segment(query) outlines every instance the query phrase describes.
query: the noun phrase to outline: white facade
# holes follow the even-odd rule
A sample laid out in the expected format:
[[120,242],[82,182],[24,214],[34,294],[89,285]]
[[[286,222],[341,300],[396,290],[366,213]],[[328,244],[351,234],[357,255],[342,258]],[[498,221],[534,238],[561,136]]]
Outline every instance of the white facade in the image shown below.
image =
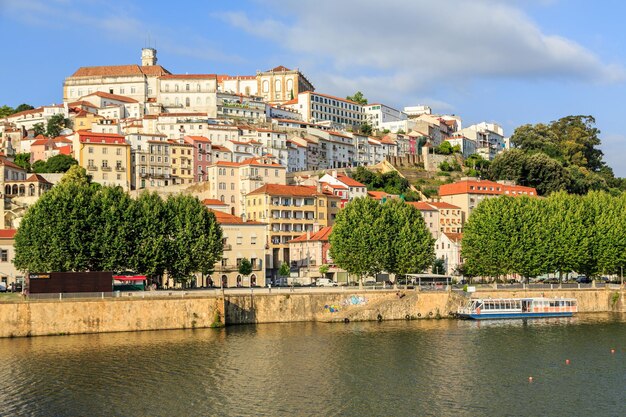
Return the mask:
[[157,85],[157,102],[161,104],[167,111],[172,113],[181,112],[199,112],[206,113],[208,117],[213,118],[217,117],[217,79],[215,75],[208,74],[180,75],[167,74],[159,77]]
[[416,106],[412,106],[404,107],[403,112],[408,115],[406,116],[412,117],[416,117],[424,114],[428,114],[428,115],[432,114],[432,110],[429,106],[423,105],[418,105]]
[[443,232],[437,239],[435,243],[435,254],[438,259],[443,259],[445,271],[442,272],[448,275],[456,275],[457,268],[462,263],[461,252],[461,242],[459,234],[447,233]]
[[317,123],[324,122],[328,122],[340,125],[358,127],[365,121],[365,117],[363,113],[363,106],[357,103],[344,99],[310,91],[298,94],[297,102],[293,103],[285,103],[285,107],[289,107],[299,112],[302,116],[304,121]]
[[407,115],[405,113],[383,104],[376,103],[363,106],[363,111],[366,119],[375,130],[384,130],[382,126],[384,123],[399,122],[407,119]]
[[459,146],[461,150],[463,157],[466,158],[473,154],[475,154],[477,150],[477,145],[476,141],[475,141],[463,136],[458,137],[454,137],[447,139],[451,146]]

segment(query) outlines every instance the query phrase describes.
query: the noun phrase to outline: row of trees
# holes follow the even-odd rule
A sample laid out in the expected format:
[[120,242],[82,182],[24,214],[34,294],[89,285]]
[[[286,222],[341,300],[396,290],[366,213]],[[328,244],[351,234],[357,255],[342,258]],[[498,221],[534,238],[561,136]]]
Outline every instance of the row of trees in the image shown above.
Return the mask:
[[483,201],[472,213],[464,229],[462,255],[465,260],[463,270],[470,276],[498,277],[510,274],[518,274],[524,277],[534,277],[547,273],[568,273],[573,271],[590,276],[619,273],[622,267],[626,267],[626,195],[616,196],[603,192],[592,192],[584,196],[574,195],[558,192],[545,199],[505,196]]
[[214,216],[195,197],[183,195],[172,196],[165,200],[155,193],[144,192],[136,199],[132,199],[120,187],[105,187],[90,183],[84,169],[74,165],[57,185],[50,191],[42,196],[26,213],[15,236],[15,266],[20,270],[37,272],[52,271],[96,271],[100,270],[121,271],[130,270],[156,277],[166,273],[178,282],[187,282],[195,272],[210,273],[222,252],[222,232]]
[[359,276],[361,280],[367,276],[373,276],[383,271],[400,275],[421,272],[431,265],[434,259],[434,240],[426,226],[419,210],[399,199],[391,200],[383,203],[367,198],[359,198],[351,201],[337,215],[330,238],[330,254],[336,264],[351,274]]

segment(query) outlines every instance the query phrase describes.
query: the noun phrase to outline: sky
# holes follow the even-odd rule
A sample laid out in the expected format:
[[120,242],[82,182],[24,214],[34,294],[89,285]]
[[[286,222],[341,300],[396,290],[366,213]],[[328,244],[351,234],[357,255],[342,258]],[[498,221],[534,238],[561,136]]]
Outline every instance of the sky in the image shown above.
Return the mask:
[[396,108],[424,104],[432,106],[434,112],[461,115],[464,126],[483,121],[500,123],[509,136],[517,126],[529,123],[546,123],[568,115],[593,115],[600,130],[605,160],[618,176],[626,177],[626,133],[621,126],[625,116],[622,103],[626,95],[626,31],[622,30],[626,3],[620,0],[600,0],[593,2],[578,0],[253,0],[146,1],[136,0],[0,0],[0,33],[4,40],[0,70],[0,106],[26,103],[36,106],[62,102],[62,81],[82,66],[140,64],[141,47],[156,47],[159,63],[173,73],[211,73],[246,76],[281,65],[301,70],[319,92],[344,97],[360,89],[370,102],[380,102]]

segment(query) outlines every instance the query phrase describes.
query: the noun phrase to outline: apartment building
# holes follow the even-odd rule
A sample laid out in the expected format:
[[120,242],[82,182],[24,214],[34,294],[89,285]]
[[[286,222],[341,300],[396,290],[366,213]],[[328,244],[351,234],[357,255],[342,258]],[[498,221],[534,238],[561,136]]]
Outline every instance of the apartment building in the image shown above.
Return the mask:
[[466,178],[451,184],[444,184],[439,187],[439,191],[440,201],[449,203],[460,208],[465,219],[469,218],[472,211],[482,201],[487,198],[497,197],[501,195],[516,196],[538,196],[535,188],[508,184],[501,182],[496,182],[474,178]]
[[123,136],[115,134],[106,134],[87,131],[77,131],[75,137],[76,142],[73,147],[78,164],[86,169],[93,181],[105,185],[121,186],[126,191],[131,190],[131,147],[125,140]]
[[442,233],[461,233],[465,220],[464,213],[460,207],[446,202],[427,202],[425,203],[437,209],[439,213],[439,235]]
[[193,183],[195,179],[194,168],[194,146],[182,139],[180,140],[169,140],[171,151],[171,171],[173,179],[173,184],[189,184]]
[[304,279],[305,283],[310,283],[315,278],[323,276],[319,271],[320,266],[332,264],[332,260],[329,255],[330,244],[329,237],[332,232],[332,226],[327,226],[314,233],[307,232],[293,239],[288,242],[291,260],[290,265],[291,269],[297,269],[299,278]]
[[284,104],[285,107],[291,108],[299,112],[302,116],[304,121],[317,123],[324,122],[330,122],[338,127],[345,126],[358,127],[365,122],[365,116],[363,112],[363,105],[346,99],[310,91],[298,94],[298,96],[292,100]]
[[17,283],[24,284],[24,274],[16,269],[13,263],[15,256],[15,250],[14,246],[15,242],[14,237],[16,233],[16,229],[0,229],[0,282],[3,283],[6,288],[8,288],[13,284]]
[[298,185],[267,184],[247,194],[245,201],[247,218],[268,223],[269,227],[269,236],[268,243],[270,252],[267,268],[274,277],[283,261],[289,264],[291,259],[289,245],[289,241],[306,232],[316,232],[324,227],[331,226],[339,209],[340,198],[334,195],[323,193],[321,188]]
[[458,267],[462,264],[461,249],[462,234],[458,233],[450,233],[444,232],[436,239],[435,246],[435,257],[443,260],[444,267],[444,271],[435,271],[440,274],[451,275],[458,275]]
[[217,117],[217,76],[214,74],[165,74],[158,77],[157,88],[157,102],[161,104],[166,111],[170,113],[185,112],[200,112],[211,118]]
[[363,105],[363,112],[365,116],[365,120],[376,130],[383,130],[383,124],[407,120],[407,115],[403,112],[386,105],[378,103],[369,104]]
[[[206,280],[211,279],[216,286],[229,287],[242,287],[265,286],[265,271],[267,224],[255,221],[244,221],[239,217],[216,210],[212,210],[223,233],[223,251],[222,258],[215,264],[213,273]],[[248,276],[243,276],[238,272],[241,261],[245,258],[252,263],[252,273]],[[206,286],[209,282],[203,282],[200,286]]]
[[184,139],[185,143],[192,146],[193,150],[192,161],[192,177],[195,182],[208,181],[208,167],[211,162],[211,141],[207,138],[203,136],[185,136]]
[[428,203],[419,201],[420,202],[408,202],[407,204],[411,205],[420,211],[424,220],[426,226],[433,238],[437,239],[441,233],[440,229],[439,210],[435,207]]
[[207,166],[208,179],[210,183],[209,198],[215,199],[229,205],[231,214],[254,220],[259,220],[250,216],[244,203],[245,195],[261,187],[265,184],[286,184],[286,167],[276,163],[272,158],[264,157],[257,157],[239,162],[234,162],[219,160]]

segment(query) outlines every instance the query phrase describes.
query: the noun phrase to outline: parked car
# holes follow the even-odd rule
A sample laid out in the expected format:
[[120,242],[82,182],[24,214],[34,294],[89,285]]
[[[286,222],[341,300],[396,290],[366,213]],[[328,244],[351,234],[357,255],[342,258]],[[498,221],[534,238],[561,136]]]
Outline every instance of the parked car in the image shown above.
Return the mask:
[[7,292],[7,287],[5,283],[0,283],[0,292]]
[[576,280],[577,283],[590,283],[592,282],[591,278],[584,276],[579,276]]
[[541,283],[548,284],[559,284],[559,279],[557,278],[547,278]]
[[316,281],[316,286],[323,287],[333,287],[337,286],[337,283],[327,278],[318,278]]

